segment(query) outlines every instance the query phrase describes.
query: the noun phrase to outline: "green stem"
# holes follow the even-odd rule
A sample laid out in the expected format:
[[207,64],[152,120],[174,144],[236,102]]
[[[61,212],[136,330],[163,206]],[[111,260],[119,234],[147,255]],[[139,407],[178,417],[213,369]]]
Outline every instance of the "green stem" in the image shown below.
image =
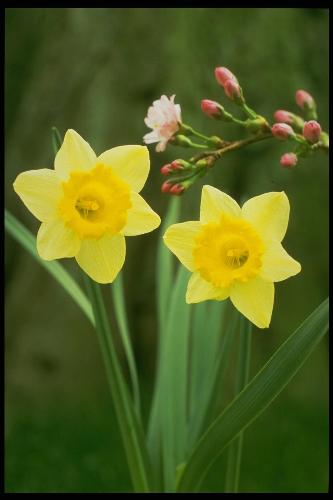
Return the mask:
[[253,119],[257,118],[257,113],[246,105],[246,103],[243,103],[241,106],[244,111],[249,117]]
[[111,291],[114,307],[115,314],[127,359],[131,380],[134,398],[134,405],[139,419],[141,419],[140,400],[140,394],[138,378],[134,356],[131,342],[131,338],[128,325],[124,297],[124,290],[122,273],[119,273],[116,279],[111,286]]
[[[241,392],[248,382],[249,375],[251,348],[251,336],[252,324],[245,318],[241,316],[240,327],[240,341],[239,356],[236,379],[235,396],[236,396]],[[243,438],[244,432],[242,432],[230,443],[228,450],[228,455],[225,490],[226,493],[237,493],[238,489],[240,472],[242,453]]]
[[98,337],[106,370],[106,373],[112,396],[118,422],[122,436],[130,472],[135,492],[150,492],[150,467],[148,461],[148,456],[142,428],[137,418],[129,396],[127,387],[123,377],[115,349],[104,304],[100,286],[84,274],[85,283],[91,300],[96,324],[96,330]]

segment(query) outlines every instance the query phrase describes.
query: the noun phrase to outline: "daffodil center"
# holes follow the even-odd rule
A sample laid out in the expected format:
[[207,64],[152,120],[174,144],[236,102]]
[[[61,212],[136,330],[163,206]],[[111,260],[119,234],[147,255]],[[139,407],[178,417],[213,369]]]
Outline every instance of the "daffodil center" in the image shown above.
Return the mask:
[[241,267],[245,264],[248,259],[249,255],[249,251],[245,242],[241,238],[233,237],[226,241],[226,242],[222,247],[221,253],[221,257],[224,262],[226,266],[232,269],[237,269]]
[[98,239],[106,233],[112,234],[116,234],[125,226],[127,219],[127,211],[131,206],[129,186],[117,176],[111,168],[101,164],[97,164],[94,168],[87,172],[79,171],[72,172],[68,181],[62,184],[63,192],[63,196],[59,204],[59,211],[60,215],[65,222],[67,226],[74,230],[81,239],[90,238]]
[[96,200],[90,199],[79,198],[76,203],[75,206],[76,209],[79,213],[82,218],[87,219],[91,218],[91,217],[100,207],[100,205]]
[[204,279],[210,282],[217,287],[226,287],[235,281],[246,281],[258,273],[262,265],[261,258],[264,250],[264,246],[260,237],[253,227],[246,221],[240,218],[223,215],[219,222],[205,224],[196,237],[193,252],[194,261],[196,269]]

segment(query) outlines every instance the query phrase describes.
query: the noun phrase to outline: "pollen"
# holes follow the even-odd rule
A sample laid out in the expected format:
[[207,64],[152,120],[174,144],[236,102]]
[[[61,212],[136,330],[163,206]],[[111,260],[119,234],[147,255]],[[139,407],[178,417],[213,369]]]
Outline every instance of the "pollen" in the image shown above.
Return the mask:
[[107,167],[102,164],[98,164],[91,170],[87,172],[78,171],[72,172],[68,181],[62,184],[63,194],[58,207],[60,216],[65,222],[68,227],[74,230],[77,235],[82,239],[88,238],[95,239],[102,237],[106,233],[111,234],[116,234],[125,226],[127,219],[127,211],[131,206],[129,186],[114,173],[111,167]]
[[258,273],[262,265],[261,257],[264,251],[264,245],[259,235],[251,225],[251,224],[244,220],[226,215],[222,215],[220,221],[203,225],[202,229],[196,236],[193,250],[193,254],[196,271],[206,280],[210,282],[217,287],[226,287],[237,281],[244,282]]

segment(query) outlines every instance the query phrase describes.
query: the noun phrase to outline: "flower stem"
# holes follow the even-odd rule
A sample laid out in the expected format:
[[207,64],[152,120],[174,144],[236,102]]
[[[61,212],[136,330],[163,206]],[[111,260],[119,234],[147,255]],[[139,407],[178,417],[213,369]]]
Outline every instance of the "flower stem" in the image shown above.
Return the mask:
[[85,282],[92,306],[95,318],[96,330],[106,370],[106,373],[112,396],[118,422],[122,436],[130,472],[135,492],[147,492],[151,491],[150,484],[150,466],[148,460],[148,454],[144,438],[143,430],[136,416],[120,366],[115,349],[105,308],[100,286],[84,274]]
[[[251,335],[252,325],[247,319],[242,316],[240,322],[240,345],[236,379],[235,396],[244,388],[248,381],[249,377],[250,358],[251,350]],[[237,493],[238,491],[242,452],[243,438],[244,433],[242,432],[230,443],[228,450],[228,455],[226,476],[225,493]]]
[[257,118],[257,113],[246,105],[246,103],[243,103],[241,106],[244,111],[249,117],[253,119]]

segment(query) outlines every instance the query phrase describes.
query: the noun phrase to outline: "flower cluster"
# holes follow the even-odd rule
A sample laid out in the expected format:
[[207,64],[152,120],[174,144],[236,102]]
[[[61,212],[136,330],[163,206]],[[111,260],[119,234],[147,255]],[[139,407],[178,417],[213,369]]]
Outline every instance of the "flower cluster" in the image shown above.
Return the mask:
[[215,163],[227,153],[266,139],[273,138],[280,140],[288,140],[294,143],[295,147],[293,151],[285,153],[280,160],[281,166],[290,168],[296,165],[300,157],[305,157],[319,150],[328,151],[329,143],[327,132],[323,132],[317,120],[316,104],[312,96],[304,90],[297,90],[296,95],[296,103],[302,111],[308,121],[290,111],[282,110],[276,111],[274,115],[276,122],[271,126],[268,120],[249,107],[237,77],[227,67],[216,67],[215,72],[216,81],[223,90],[227,98],[235,104],[245,115],[245,119],[239,119],[223,107],[219,102],[209,99],[201,99],[201,110],[209,118],[223,122],[236,124],[248,132],[249,138],[236,141],[227,141],[218,136],[207,136],[182,121],[180,105],[174,102],[174,94],[170,99],[164,95],[149,108],[145,123],[153,130],[143,137],[146,144],[157,142],[156,151],[163,152],[168,144],[200,150],[198,153],[186,160],[178,159],[161,167],[161,174],[169,178],[162,183],[161,192],[176,195],[183,194],[193,183],[206,174]]
[[[138,193],[145,184],[149,171],[149,153],[145,146],[120,146],[108,150],[97,157],[88,143],[75,130],[68,130],[55,158],[54,169],[43,169],[28,171],[19,174],[14,183],[14,189],[26,206],[41,223],[37,236],[37,249],[41,259],[48,260],[74,257],[81,268],[97,283],[112,283],[124,264],[126,250],[125,237],[148,233],[159,226],[160,218]],[[236,201],[226,194],[211,186],[203,186],[199,220],[169,226],[164,236],[165,244],[193,274],[189,282],[186,297],[188,303],[210,300],[223,300],[229,297],[237,309],[260,328],[267,328],[270,322],[274,300],[274,282],[283,280],[300,272],[300,265],[286,253],[281,244],[287,228],[289,216],[289,203],[285,193],[269,193],[250,199],[240,208]],[[162,175],[190,170],[191,164],[180,159],[162,167]],[[182,194],[184,183],[171,184],[166,180],[161,190],[175,194]]]
[[295,96],[295,100],[297,105],[305,115],[308,120],[307,122],[300,116],[286,110],[277,110],[274,114],[274,118],[277,122],[271,127],[272,135],[279,140],[289,140],[293,142],[295,146],[294,151],[286,153],[281,156],[280,162],[283,167],[290,168],[294,167],[297,163],[299,157],[305,157],[321,146],[328,146],[328,135],[322,131],[320,124],[316,121],[317,117],[316,103],[312,96],[307,92],[303,90],[298,90]]

